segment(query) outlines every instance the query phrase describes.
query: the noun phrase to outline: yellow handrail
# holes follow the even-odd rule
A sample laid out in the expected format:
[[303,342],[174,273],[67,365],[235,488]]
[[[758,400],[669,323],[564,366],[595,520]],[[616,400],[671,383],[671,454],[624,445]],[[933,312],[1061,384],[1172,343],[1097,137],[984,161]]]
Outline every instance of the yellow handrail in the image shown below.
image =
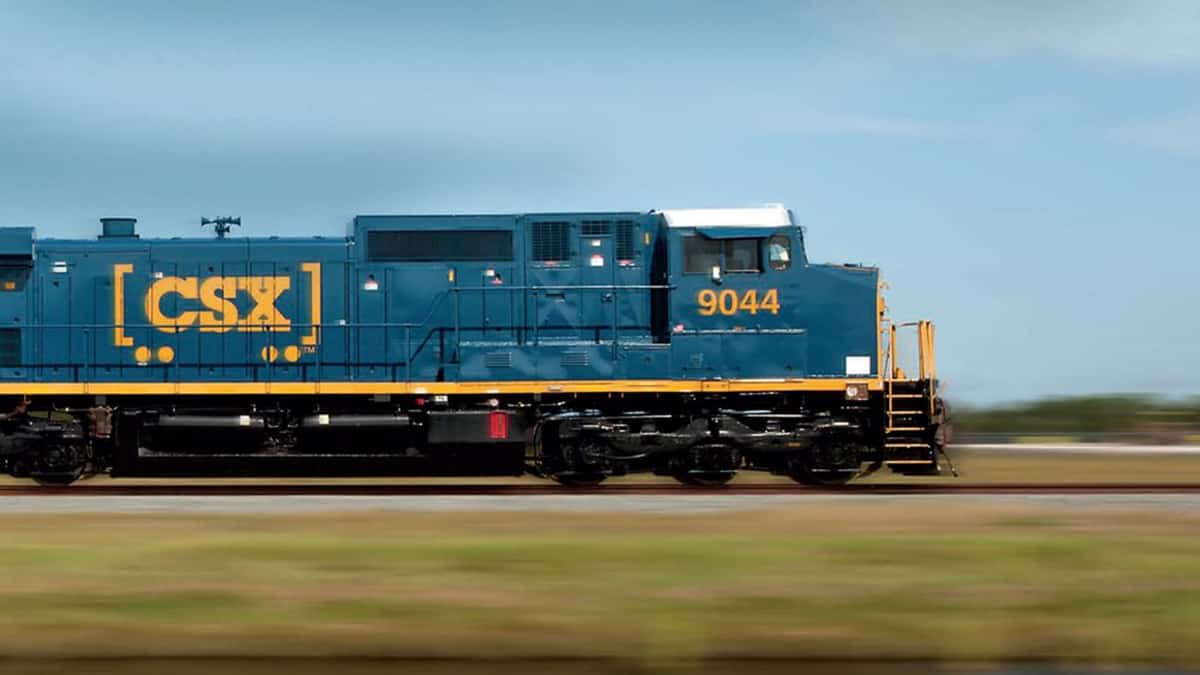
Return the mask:
[[922,378],[932,380],[936,379],[935,346],[934,341],[934,324],[930,321],[921,321],[919,330],[920,332],[920,348],[922,365],[921,368]]
[[886,347],[883,352],[884,363],[889,367],[883,369],[889,379],[905,379],[905,375],[899,363],[898,352],[898,328],[915,327],[918,341],[918,361],[917,378],[923,380],[936,380],[935,329],[933,321],[923,320],[917,322],[891,323],[886,323],[887,340]]
[[918,371],[920,379],[927,379],[927,326],[925,321],[920,321],[917,326],[918,340]]
[[935,325],[931,322],[929,322],[929,351],[930,373],[930,380],[936,380],[936,363],[935,356],[936,352],[935,345]]
[[899,378],[899,369],[897,345],[897,327],[893,324],[890,328],[889,357],[889,376],[892,380]]

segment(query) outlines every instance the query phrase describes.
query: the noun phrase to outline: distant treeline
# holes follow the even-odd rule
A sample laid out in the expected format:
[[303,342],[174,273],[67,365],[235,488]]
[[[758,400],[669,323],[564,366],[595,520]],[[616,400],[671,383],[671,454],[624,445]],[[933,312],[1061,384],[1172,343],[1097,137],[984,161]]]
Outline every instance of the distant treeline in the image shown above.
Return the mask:
[[1107,433],[1130,432],[1153,433],[1188,433],[1200,429],[1200,400],[1170,400],[1144,395],[1107,395],[1048,399],[992,407],[952,406],[952,414],[955,431],[970,433]]

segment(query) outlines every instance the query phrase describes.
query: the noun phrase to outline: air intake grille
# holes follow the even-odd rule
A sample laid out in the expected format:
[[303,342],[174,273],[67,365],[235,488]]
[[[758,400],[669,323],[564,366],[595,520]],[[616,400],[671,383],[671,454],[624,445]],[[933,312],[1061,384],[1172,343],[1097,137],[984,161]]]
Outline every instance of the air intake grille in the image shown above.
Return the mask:
[[590,365],[589,352],[580,350],[569,350],[563,352],[561,358],[561,363],[563,366],[584,367]]
[[569,224],[565,222],[539,222],[531,224],[532,232],[532,260],[539,262],[562,262],[570,259],[569,231]]
[[507,351],[502,352],[490,352],[485,355],[485,365],[490,368],[504,368],[512,366],[512,353]]
[[619,221],[617,225],[615,243],[615,254],[618,260],[632,260],[636,258],[637,254],[637,250],[635,242],[635,230],[634,223],[630,221]]
[[610,221],[583,221],[581,231],[583,236],[600,236],[607,235],[611,233]]

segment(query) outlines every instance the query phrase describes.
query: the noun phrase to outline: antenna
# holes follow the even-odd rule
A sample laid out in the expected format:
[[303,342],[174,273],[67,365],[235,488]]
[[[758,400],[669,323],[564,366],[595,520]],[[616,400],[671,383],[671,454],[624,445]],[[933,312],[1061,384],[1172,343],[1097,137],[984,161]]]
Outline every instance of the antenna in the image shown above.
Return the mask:
[[201,221],[201,227],[208,225],[212,225],[218,239],[223,239],[231,230],[233,225],[241,226],[241,217],[219,217],[210,219],[202,216]]

